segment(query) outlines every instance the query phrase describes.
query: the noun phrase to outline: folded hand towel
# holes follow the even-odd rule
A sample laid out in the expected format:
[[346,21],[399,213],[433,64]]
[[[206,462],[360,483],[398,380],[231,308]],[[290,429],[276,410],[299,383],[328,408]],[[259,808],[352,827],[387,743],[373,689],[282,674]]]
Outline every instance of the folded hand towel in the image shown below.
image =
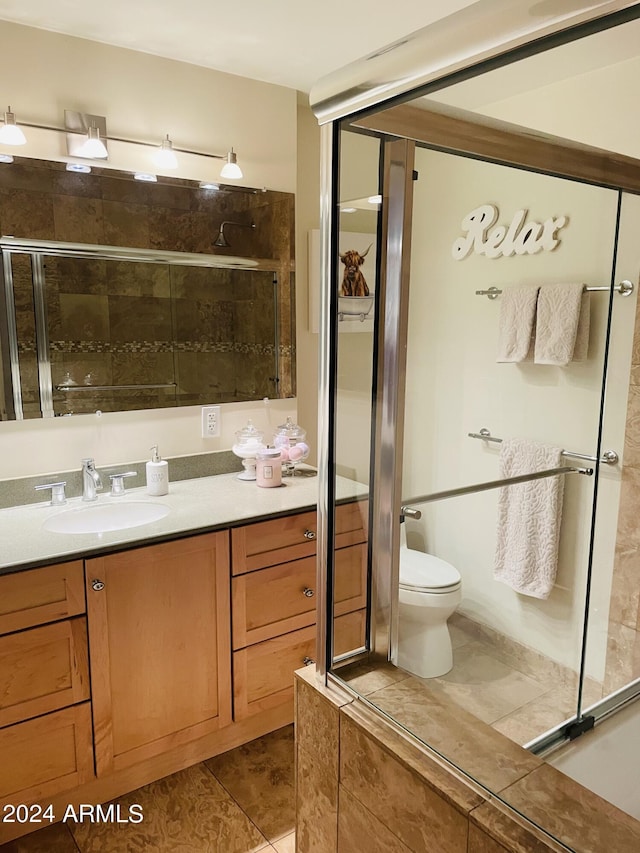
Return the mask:
[[573,359],[579,320],[582,304],[583,284],[553,284],[541,286],[537,306],[534,358],[535,363],[562,366],[566,365]]
[[532,341],[539,286],[523,286],[504,289],[501,298],[501,307],[499,321],[499,334],[497,362],[521,362],[526,360]]
[[[563,475],[502,487],[499,494],[497,539],[494,577],[520,593],[543,599],[549,596],[556,577],[564,479]],[[502,444],[500,457],[501,477],[505,478],[560,467],[561,463],[561,449],[521,439],[505,439]]]
[[581,304],[572,362],[581,362],[586,360],[588,355],[589,336],[590,328],[590,296],[588,292],[583,292],[581,300]]

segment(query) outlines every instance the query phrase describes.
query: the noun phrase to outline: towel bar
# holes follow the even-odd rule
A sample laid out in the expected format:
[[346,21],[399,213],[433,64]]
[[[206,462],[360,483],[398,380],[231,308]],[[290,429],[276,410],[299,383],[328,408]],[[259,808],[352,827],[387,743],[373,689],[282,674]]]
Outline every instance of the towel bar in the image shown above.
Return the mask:
[[[620,283],[613,286],[613,291],[623,296],[628,296],[634,292],[634,284],[628,280],[624,280]],[[496,287],[492,286],[485,290],[479,290],[475,291],[475,295],[487,296],[491,300],[495,300],[503,291]],[[583,287],[584,292],[603,291],[609,291],[612,289],[608,286],[585,286]]]
[[[599,459],[591,455],[562,450],[561,456],[575,458],[593,462],[598,462],[611,465],[615,464],[619,461],[619,457],[616,451],[611,450],[605,451]],[[468,433],[468,437],[479,439],[495,443],[502,443],[503,439],[491,436],[490,430],[482,428],[479,433]]]
[[517,484],[553,476],[575,473],[588,476],[592,476],[594,472],[592,468],[561,467],[502,479],[429,494],[401,501],[403,506],[419,503],[426,503],[453,497],[461,496]]

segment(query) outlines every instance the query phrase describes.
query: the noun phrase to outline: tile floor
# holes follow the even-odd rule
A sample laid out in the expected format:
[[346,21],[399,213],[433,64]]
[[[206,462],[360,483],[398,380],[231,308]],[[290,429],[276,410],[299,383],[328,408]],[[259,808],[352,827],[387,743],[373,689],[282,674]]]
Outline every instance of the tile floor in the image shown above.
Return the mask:
[[[379,667],[362,666],[340,671],[339,675],[357,691],[391,715],[398,709],[398,722],[409,725],[401,716],[403,704],[410,694],[415,701],[421,691],[434,697],[445,696],[458,706],[522,746],[575,714],[577,697],[575,688],[549,680],[548,673],[521,672],[495,645],[469,635],[455,626],[450,626],[454,653],[454,666],[450,673],[438,678],[421,679],[391,665]],[[589,705],[601,697],[601,692],[594,686],[585,686],[585,701]],[[428,709],[429,701],[424,701],[425,713],[431,713]]]
[[252,742],[148,785],[115,800],[121,807],[121,813],[126,813],[131,803],[143,806],[144,820],[138,824],[83,824],[58,823],[0,847],[0,853],[258,853],[295,853],[294,739],[293,726],[288,726]]

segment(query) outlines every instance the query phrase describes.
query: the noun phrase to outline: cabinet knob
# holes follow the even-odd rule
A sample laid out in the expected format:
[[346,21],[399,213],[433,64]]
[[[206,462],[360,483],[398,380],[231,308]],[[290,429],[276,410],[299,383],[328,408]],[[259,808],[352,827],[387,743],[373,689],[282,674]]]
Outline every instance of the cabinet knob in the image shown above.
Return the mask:
[[105,588],[103,587],[105,586],[104,582],[103,582],[98,579],[93,579],[91,583],[92,589],[95,591],[100,591]]
[[308,587],[303,589],[303,592],[304,596],[309,598],[314,596],[314,590]]
[[303,660],[303,665],[308,666],[314,664],[315,664],[315,660],[310,657],[306,656]]
[[315,531],[307,529],[304,533],[304,537],[309,540],[314,540],[316,539],[316,535]]

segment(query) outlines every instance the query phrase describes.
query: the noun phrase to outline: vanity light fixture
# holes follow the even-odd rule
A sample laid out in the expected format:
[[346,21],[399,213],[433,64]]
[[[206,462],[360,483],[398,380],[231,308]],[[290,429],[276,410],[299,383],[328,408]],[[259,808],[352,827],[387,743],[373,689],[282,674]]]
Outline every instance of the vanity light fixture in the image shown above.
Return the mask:
[[207,190],[218,191],[220,188],[219,184],[209,181],[201,181],[198,188]]
[[142,172],[134,172],[134,179],[139,181],[148,182],[157,182],[157,177],[155,174]]
[[99,128],[93,123],[88,129],[88,133],[86,141],[82,144],[81,148],[78,152],[80,156],[92,159],[103,159],[108,158],[108,151],[103,141],[100,136]]
[[0,163],[12,163],[14,160],[13,156],[9,154],[6,154],[0,153]]
[[14,146],[26,144],[26,138],[21,128],[17,126],[15,119],[15,115],[11,110],[10,105],[4,115],[4,124],[0,131],[0,143]]
[[[243,173],[237,162],[237,156],[233,148],[225,154],[219,154],[174,147],[168,133],[159,148],[155,143],[107,134],[106,117],[64,109],[64,128],[33,122],[22,122],[23,126],[59,133],[66,133],[67,152],[72,162],[77,158],[96,159],[108,159],[107,141],[154,149],[154,162],[163,169],[178,168],[177,152],[209,159],[225,160],[220,175],[221,179],[234,180],[243,178]],[[11,144],[23,144],[26,140],[21,130],[16,124],[14,115],[9,107],[4,118],[4,125],[0,127],[0,143]],[[216,182],[203,181],[201,187],[208,189],[221,189]],[[150,173],[141,172],[134,175],[138,180],[156,181],[155,175],[144,178],[137,176]]]
[[91,168],[88,164],[76,163],[67,163],[66,167],[66,171],[70,171],[70,172],[87,174],[91,172]]
[[237,156],[232,147],[226,158],[227,162],[223,167],[220,173],[220,177],[227,179],[241,179],[243,175],[242,171],[237,163]]
[[173,149],[173,145],[168,134],[167,134],[160,147],[156,152],[153,158],[155,165],[164,169],[174,169],[178,167],[178,161],[175,153]]

